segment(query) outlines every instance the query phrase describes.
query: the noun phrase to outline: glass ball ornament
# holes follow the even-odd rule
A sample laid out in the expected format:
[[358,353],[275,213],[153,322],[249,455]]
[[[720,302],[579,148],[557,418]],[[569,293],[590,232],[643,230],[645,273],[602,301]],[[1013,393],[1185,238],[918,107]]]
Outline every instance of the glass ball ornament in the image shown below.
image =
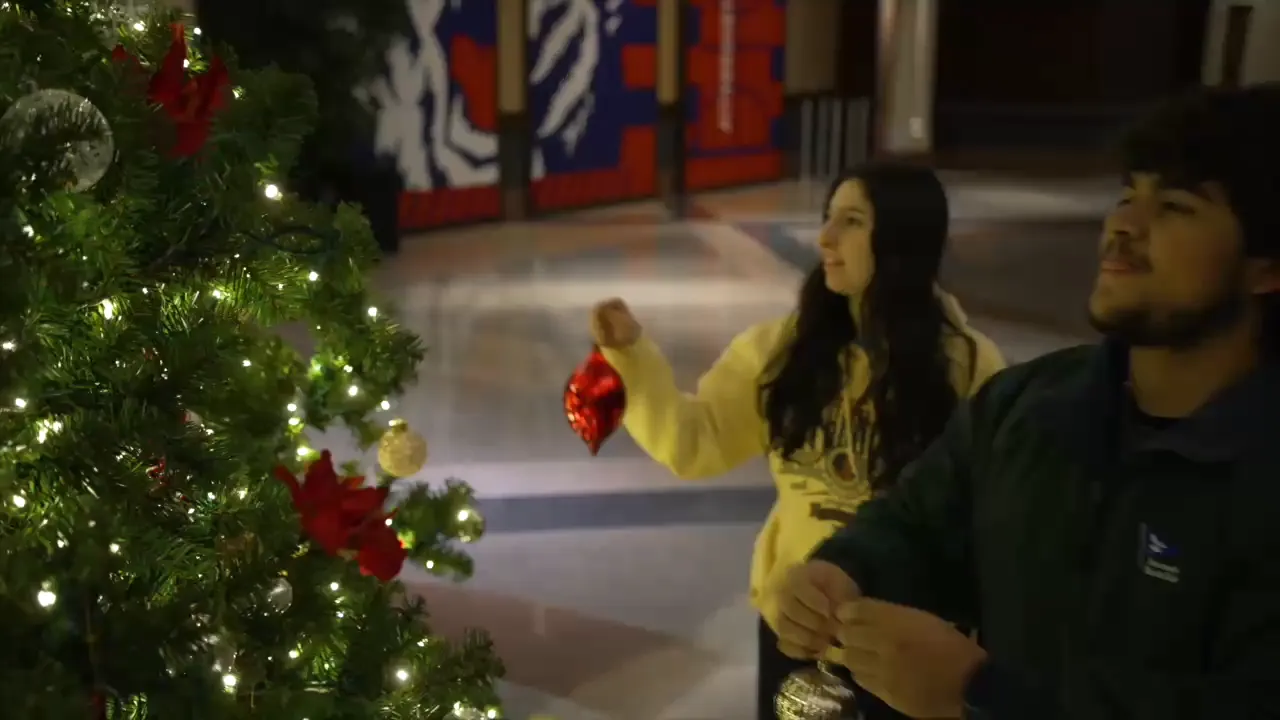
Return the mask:
[[292,603],[293,599],[293,588],[286,578],[280,577],[273,583],[266,596],[268,607],[277,612],[282,613],[288,610]]
[[834,674],[830,666],[823,661],[816,666],[803,668],[790,674],[784,681],[775,697],[775,711],[779,720],[855,720],[860,717],[853,690]]
[[411,476],[419,472],[425,464],[428,456],[428,448],[426,440],[419,434],[410,429],[407,423],[402,420],[397,420],[392,423],[390,428],[380,438],[377,452],[378,462],[384,471],[396,478],[403,478]]
[[38,118],[52,112],[68,115],[76,124],[91,128],[96,135],[94,139],[69,144],[65,150],[64,161],[74,176],[71,188],[78,192],[90,189],[104,177],[113,162],[115,152],[113,135],[109,123],[99,109],[87,99],[70,91],[58,89],[42,89],[18,99],[0,118],[0,127],[11,137],[20,143],[29,135],[35,126]]

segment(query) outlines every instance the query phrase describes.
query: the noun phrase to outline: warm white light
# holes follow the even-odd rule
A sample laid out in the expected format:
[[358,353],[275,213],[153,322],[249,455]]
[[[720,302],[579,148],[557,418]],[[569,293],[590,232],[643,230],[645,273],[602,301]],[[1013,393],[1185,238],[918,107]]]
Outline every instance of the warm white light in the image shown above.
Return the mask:
[[146,27],[144,22],[138,21],[133,26],[134,30],[140,32],[144,31]]
[[120,549],[120,545],[116,543],[111,543],[109,546],[109,550],[112,554],[119,553]]
[[359,388],[353,385],[348,388],[348,395],[353,397],[359,394]]
[[401,668],[396,670],[395,675],[397,679],[401,682],[406,682],[410,677],[409,673],[405,668]]
[[308,274],[308,280],[313,282],[319,279],[319,275],[317,272],[313,271]]
[[290,417],[287,423],[291,426],[297,426],[301,421],[295,417]]
[[56,603],[57,597],[55,593],[47,590],[42,590],[37,593],[37,602],[42,607],[50,607]]
[[377,317],[378,311],[377,307],[369,307],[367,311],[369,317],[373,318]]
[[109,320],[113,319],[115,312],[115,307],[113,302],[109,300],[103,300],[101,304],[102,313],[105,319]]
[[244,499],[247,495],[247,490],[242,488],[237,491],[237,495],[239,499]]
[[207,495],[207,499],[211,501],[216,499],[216,495],[214,493],[210,492]]
[[385,411],[390,409],[391,405],[389,401],[383,400],[380,405],[381,409]]
[[233,93],[234,97],[238,99],[238,98],[242,97],[243,93],[243,89],[238,87],[233,88]]
[[486,711],[486,717],[492,720],[496,719],[498,715],[497,710],[491,708]]
[[288,657],[291,659],[297,659],[300,655],[299,651],[295,649],[288,652]]
[[353,367],[349,365],[344,365],[343,369],[345,373],[349,373],[353,372]]
[[216,289],[212,291],[213,298],[217,299],[222,299],[224,296],[221,290]]
[[298,406],[294,403],[290,403],[286,406],[288,412],[297,412]]
[[278,186],[274,184],[267,184],[264,189],[264,194],[268,199],[275,200],[280,198],[281,192]]
[[342,611],[338,611],[337,613],[336,611],[336,617],[340,619],[344,618],[346,614]]
[[20,409],[27,407],[27,401],[23,398],[16,398],[14,402],[15,406]]
[[461,509],[457,514],[457,518],[460,522],[464,522],[468,520],[471,515],[471,511],[468,509]]
[[234,675],[230,674],[225,674],[222,678],[222,683],[227,689],[231,689],[235,688],[238,682],[238,678]]
[[0,348],[6,351],[10,351],[14,350],[16,346],[14,342],[10,341],[5,341],[2,343],[0,343]]
[[304,446],[300,446],[297,450],[297,455],[300,457],[304,457],[312,452],[311,448]]
[[12,499],[13,504],[18,508],[24,508],[27,503],[26,499],[20,495],[15,495]]
[[35,233],[34,228],[29,225],[25,225],[23,228],[23,233],[29,237],[34,237]]
[[190,65],[190,61],[188,59],[184,59],[183,63],[183,67],[188,69]]
[[193,34],[197,36],[203,35],[202,34],[202,29],[198,27],[194,27],[196,28],[193,28]]
[[245,367],[250,367],[251,365],[251,361],[247,359],[246,359],[242,361],[242,365]]
[[339,590],[340,586],[338,582],[332,582],[329,586],[330,590],[335,592]]

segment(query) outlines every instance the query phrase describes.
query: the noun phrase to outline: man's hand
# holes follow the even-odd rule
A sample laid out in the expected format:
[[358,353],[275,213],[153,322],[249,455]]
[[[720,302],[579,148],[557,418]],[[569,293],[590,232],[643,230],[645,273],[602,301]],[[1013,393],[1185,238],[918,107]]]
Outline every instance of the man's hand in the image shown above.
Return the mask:
[[986,652],[967,636],[942,619],[920,610],[871,599],[862,599],[841,606],[837,614],[840,624],[837,636],[842,646],[841,661],[852,673],[856,683],[898,711],[913,718],[960,718],[963,714],[963,695],[969,679],[986,657]]
[[777,625],[774,629],[779,638],[779,650],[794,659],[816,659],[834,644],[837,630],[836,609],[861,597],[861,593],[856,583],[839,567],[827,562],[814,560],[791,568],[776,589],[778,614]]

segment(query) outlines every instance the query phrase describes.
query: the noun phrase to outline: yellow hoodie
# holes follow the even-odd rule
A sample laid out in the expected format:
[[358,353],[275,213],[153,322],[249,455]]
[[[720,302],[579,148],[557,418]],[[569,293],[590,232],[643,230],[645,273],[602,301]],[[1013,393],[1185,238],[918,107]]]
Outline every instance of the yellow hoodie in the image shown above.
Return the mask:
[[[626,349],[603,349],[604,356],[622,378],[628,395],[623,424],[640,447],[682,479],[698,479],[720,474],[766,452],[779,496],[756,540],[751,575],[751,600],[768,623],[774,625],[773,608],[765,607],[763,590],[777,580],[780,572],[805,559],[813,549],[844,523],[871,492],[866,476],[868,427],[873,420],[869,403],[856,403],[868,388],[868,357],[857,349],[843,398],[841,416],[814,446],[803,449],[786,462],[769,449],[767,426],[759,408],[759,387],[766,365],[789,338],[795,317],[788,317],[754,326],[736,337],[712,367],[700,378],[695,395],[682,393],[676,386],[671,368],[659,348],[645,336]],[[940,293],[947,316],[963,332],[948,331],[944,343],[952,364],[952,383],[961,397],[971,396],[985,380],[1005,366],[1000,352],[991,340],[970,327],[953,297]],[[858,404],[858,418],[849,415]]]

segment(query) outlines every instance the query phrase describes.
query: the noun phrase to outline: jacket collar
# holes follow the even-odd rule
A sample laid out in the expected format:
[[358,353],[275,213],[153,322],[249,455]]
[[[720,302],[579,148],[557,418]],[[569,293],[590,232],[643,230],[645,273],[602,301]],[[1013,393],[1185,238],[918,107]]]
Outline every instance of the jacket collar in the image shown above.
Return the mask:
[[[1195,413],[1150,439],[1142,449],[1170,451],[1197,462],[1220,462],[1233,460],[1262,442],[1274,439],[1280,415],[1280,363],[1266,363],[1239,382],[1220,393]],[[1071,452],[1098,460],[1111,456],[1118,446],[1127,402],[1128,346],[1115,341],[1105,341],[1091,351],[1082,371],[1045,397],[1041,415],[1052,433],[1068,445]]]

